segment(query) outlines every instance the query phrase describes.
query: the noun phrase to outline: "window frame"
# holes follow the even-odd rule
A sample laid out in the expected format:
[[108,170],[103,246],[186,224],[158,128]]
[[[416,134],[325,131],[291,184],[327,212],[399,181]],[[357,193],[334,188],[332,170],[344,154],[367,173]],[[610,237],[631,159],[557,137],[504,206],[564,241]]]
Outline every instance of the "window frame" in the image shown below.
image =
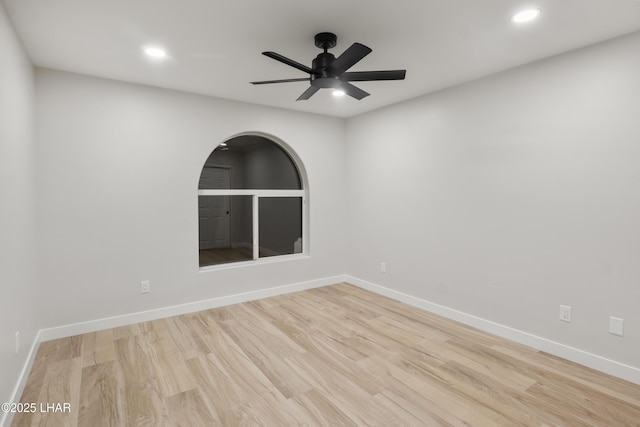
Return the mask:
[[[223,263],[202,266],[198,263],[199,272],[227,269],[307,258],[309,257],[309,233],[308,187],[306,183],[306,174],[300,161],[293,151],[285,144],[270,136],[252,133],[248,134],[237,135],[226,140],[231,140],[239,136],[248,135],[263,137],[281,148],[288,156],[296,169],[300,182],[301,189],[197,189],[197,196],[251,196],[252,198],[253,259],[249,260]],[[264,257],[259,256],[260,247],[259,230],[259,199],[270,197],[300,198],[302,207],[301,217],[302,225],[302,252]]]

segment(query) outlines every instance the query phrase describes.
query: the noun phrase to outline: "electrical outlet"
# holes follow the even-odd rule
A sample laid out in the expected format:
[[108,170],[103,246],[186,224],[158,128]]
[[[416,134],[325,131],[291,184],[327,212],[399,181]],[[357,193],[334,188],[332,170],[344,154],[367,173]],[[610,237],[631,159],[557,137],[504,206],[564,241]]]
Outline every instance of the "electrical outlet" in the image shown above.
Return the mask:
[[569,306],[561,305],[560,308],[560,312],[559,317],[561,321],[570,322],[571,322],[571,307]]
[[15,336],[15,350],[16,354],[18,354],[20,350],[20,332],[18,331],[16,331]]
[[149,293],[150,291],[150,281],[146,280],[140,282],[141,286],[141,293]]
[[381,262],[380,265],[380,270],[382,273],[386,273],[386,262]]
[[615,335],[622,336],[623,336],[623,324],[624,320],[620,318],[618,318],[611,316],[610,318],[610,322],[609,329],[610,333]]

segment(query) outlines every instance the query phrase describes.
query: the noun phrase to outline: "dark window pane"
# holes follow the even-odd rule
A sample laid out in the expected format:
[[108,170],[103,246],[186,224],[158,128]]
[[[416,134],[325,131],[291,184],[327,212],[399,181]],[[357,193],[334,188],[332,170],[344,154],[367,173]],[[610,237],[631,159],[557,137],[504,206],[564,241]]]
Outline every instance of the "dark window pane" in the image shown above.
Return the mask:
[[215,166],[207,166],[206,164],[201,173],[198,189],[230,189],[231,173],[231,168]]
[[259,200],[259,233],[260,257],[264,257],[298,253],[302,253],[302,198],[298,197],[261,197]]
[[252,196],[199,196],[199,249],[200,267],[206,266],[253,259]]
[[[225,146],[220,146],[214,150],[207,160],[200,180],[199,189],[302,189],[298,170],[290,157],[279,145],[268,139],[256,136],[242,136],[227,141]],[[228,181],[220,179],[213,180],[205,174],[208,169],[219,169],[225,167],[230,173]]]

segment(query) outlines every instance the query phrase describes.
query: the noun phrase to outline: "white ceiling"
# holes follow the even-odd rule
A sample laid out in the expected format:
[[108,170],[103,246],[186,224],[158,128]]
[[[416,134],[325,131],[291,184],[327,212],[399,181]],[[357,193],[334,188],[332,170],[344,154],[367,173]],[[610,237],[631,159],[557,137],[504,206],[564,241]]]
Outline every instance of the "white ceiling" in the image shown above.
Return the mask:
[[[640,1],[629,0],[320,0],[3,0],[10,17],[34,64],[38,66],[181,90],[265,105],[342,117],[348,117],[556,54],[640,30]],[[407,69],[406,81],[356,82],[372,95],[360,101],[347,97],[334,99],[328,90],[322,90],[307,101],[294,101],[309,85],[305,82],[252,86],[249,81],[305,77],[304,73],[261,55],[262,51],[271,50],[309,66],[320,50],[314,46],[314,34],[327,31],[338,34],[338,45],[331,52],[337,56],[356,41],[371,47],[374,51],[349,71]],[[513,13],[531,6],[542,9],[541,19],[523,26],[509,22]],[[162,62],[148,60],[142,53],[142,46],[160,45],[168,51],[170,57]]]

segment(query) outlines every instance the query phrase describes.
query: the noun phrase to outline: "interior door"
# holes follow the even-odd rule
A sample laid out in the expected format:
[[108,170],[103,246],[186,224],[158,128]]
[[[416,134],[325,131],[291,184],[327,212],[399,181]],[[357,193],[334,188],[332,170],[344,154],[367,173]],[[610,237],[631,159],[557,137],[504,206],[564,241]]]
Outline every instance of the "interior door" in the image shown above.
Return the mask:
[[[209,249],[230,248],[230,220],[229,211],[230,207],[229,196],[199,196],[199,235],[200,249]],[[204,167],[201,177],[199,188],[204,189],[230,189],[230,169],[221,167]]]

